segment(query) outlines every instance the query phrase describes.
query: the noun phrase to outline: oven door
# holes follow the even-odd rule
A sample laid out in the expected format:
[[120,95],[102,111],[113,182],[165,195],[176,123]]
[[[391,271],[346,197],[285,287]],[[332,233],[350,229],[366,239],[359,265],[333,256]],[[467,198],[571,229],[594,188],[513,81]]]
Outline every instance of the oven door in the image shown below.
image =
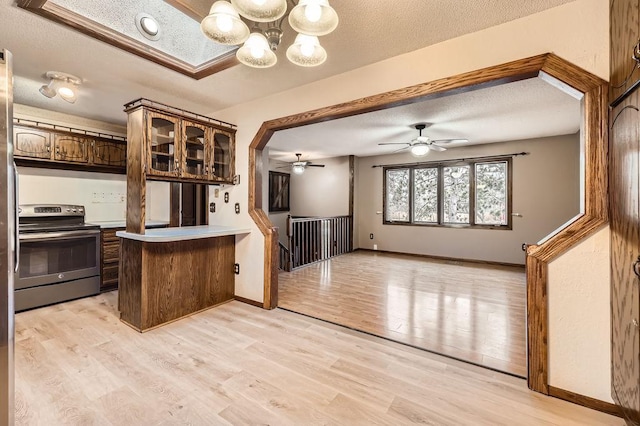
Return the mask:
[[77,230],[76,231],[29,233],[20,234],[20,262],[15,284],[15,289],[20,289],[67,281],[99,275],[100,243],[100,230]]

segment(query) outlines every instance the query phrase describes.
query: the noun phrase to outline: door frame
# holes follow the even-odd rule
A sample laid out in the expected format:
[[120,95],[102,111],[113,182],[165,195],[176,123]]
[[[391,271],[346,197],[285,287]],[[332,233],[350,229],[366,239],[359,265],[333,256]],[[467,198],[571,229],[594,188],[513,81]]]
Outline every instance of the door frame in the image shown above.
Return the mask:
[[528,246],[526,253],[527,297],[527,341],[528,385],[530,389],[548,395],[550,391],[548,381],[548,266],[550,262],[580,242],[596,232],[608,221],[608,192],[607,166],[608,130],[607,125],[608,103],[608,82],[551,53],[548,53],[449,77],[314,110],[267,121],[263,123],[249,146],[249,213],[264,237],[264,309],[274,309],[277,305],[278,277],[278,233],[263,209],[262,186],[268,177],[268,172],[263,170],[262,152],[275,131],[282,130],[399,106],[457,93],[461,93],[540,76],[549,77],[561,86],[582,93],[581,124],[581,139],[584,150],[584,211],[569,222],[561,229],[538,244]]

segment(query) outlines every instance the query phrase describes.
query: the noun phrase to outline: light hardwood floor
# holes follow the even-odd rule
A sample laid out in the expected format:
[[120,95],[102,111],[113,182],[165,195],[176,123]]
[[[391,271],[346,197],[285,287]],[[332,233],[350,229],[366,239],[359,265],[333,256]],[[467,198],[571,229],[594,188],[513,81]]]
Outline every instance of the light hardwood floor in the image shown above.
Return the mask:
[[283,425],[330,424],[353,425],[421,423],[435,425],[623,425],[622,419],[529,391],[524,380],[505,375],[278,309],[268,311],[238,302],[232,302],[140,335],[119,321],[115,306],[118,294],[111,293],[21,313],[16,316],[16,340],[15,363],[17,425],[169,425],[260,424]]
[[282,271],[279,276],[279,306],[283,308],[373,334],[520,376],[526,378],[526,293],[524,268],[485,265],[474,263],[433,260],[412,256],[364,251],[356,251],[288,273]]

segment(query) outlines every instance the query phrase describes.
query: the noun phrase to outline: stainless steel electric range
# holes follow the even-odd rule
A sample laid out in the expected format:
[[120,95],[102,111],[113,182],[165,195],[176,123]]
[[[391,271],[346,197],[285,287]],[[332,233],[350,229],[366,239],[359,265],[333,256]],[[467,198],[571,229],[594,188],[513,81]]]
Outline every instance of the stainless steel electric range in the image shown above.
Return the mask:
[[83,206],[69,205],[20,205],[18,209],[19,227],[19,265],[15,281],[15,312],[87,296],[98,294],[100,289],[100,226],[85,223],[85,210]]

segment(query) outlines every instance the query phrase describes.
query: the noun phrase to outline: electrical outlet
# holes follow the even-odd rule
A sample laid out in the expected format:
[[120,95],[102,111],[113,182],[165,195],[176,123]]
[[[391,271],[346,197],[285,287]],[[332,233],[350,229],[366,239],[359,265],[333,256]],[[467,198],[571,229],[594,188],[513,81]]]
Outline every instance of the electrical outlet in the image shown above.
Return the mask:
[[234,266],[234,273],[237,275],[241,274],[240,273],[240,267],[239,263],[235,263]]
[[209,206],[209,210],[211,213],[215,213],[216,211],[216,204],[213,202],[211,202]]
[[372,233],[370,233],[370,239],[374,239],[374,234]]
[[229,194],[230,193],[226,192],[224,194],[224,202],[227,203],[229,202]]
[[235,203],[235,213],[238,214],[240,213],[240,205],[239,203]]

